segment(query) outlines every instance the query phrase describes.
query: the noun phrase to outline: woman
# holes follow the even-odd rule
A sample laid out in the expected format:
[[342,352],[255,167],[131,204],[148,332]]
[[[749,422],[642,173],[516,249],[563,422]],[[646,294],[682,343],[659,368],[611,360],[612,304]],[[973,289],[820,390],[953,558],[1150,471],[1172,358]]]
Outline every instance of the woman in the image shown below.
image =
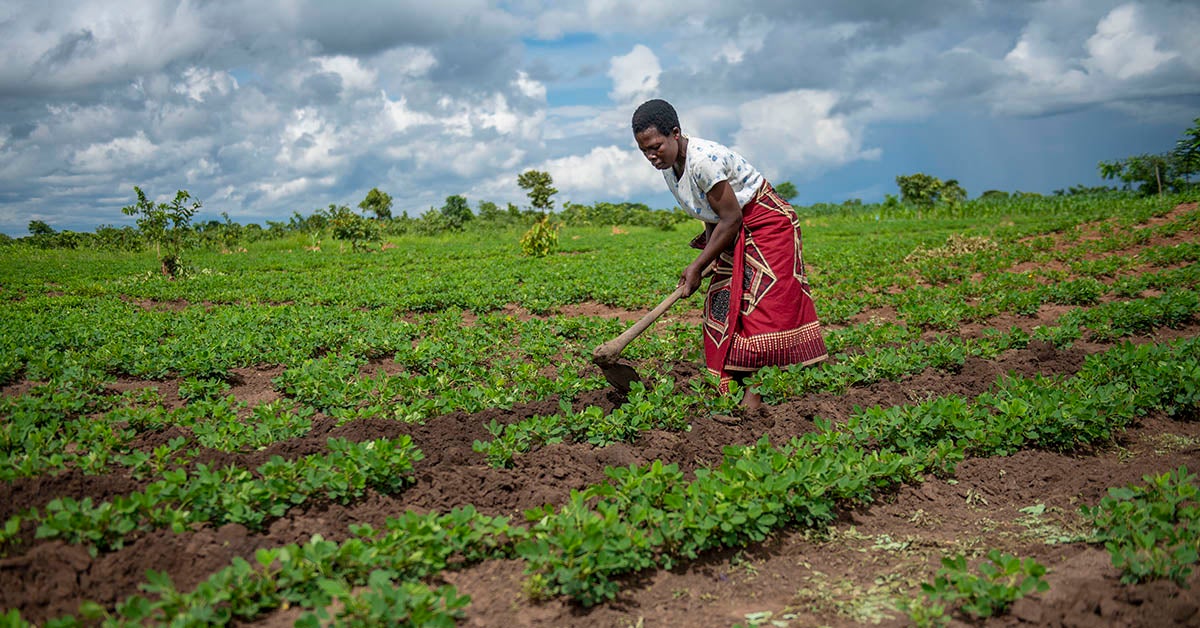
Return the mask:
[[[685,297],[698,290],[704,269],[716,262],[705,301],[703,333],[707,369],[719,379],[721,392],[728,392],[729,381],[744,382],[745,378],[765,365],[815,364],[828,357],[804,270],[800,229],[795,211],[742,156],[720,144],[682,134],[675,109],[663,99],[645,101],[633,114],[632,127],[637,145],[653,166],[663,171],[665,182],[683,209],[705,222],[705,231],[690,243],[702,252],[684,269],[680,281]],[[746,390],[741,404],[750,410],[763,407],[759,393]]]

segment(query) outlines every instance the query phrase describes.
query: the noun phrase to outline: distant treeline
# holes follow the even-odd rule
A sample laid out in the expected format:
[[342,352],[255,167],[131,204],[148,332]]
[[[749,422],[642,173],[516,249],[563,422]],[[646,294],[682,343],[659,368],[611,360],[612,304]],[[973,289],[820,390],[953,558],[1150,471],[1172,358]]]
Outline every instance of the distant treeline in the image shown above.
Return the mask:
[[[305,215],[297,211],[286,221],[266,221],[265,226],[256,223],[238,224],[222,213],[223,220],[195,221],[186,228],[187,248],[207,248],[217,250],[233,250],[258,241],[304,235],[315,243],[328,236],[349,218],[369,223],[384,235],[434,235],[453,232],[525,229],[542,218],[543,212],[533,209],[522,209],[511,203],[504,207],[485,200],[473,211],[463,196],[454,195],[440,208],[431,208],[419,217],[410,217],[406,211],[397,216],[366,217],[344,205],[330,205]],[[861,214],[866,218],[950,215],[966,215],[995,212],[998,205],[1044,198],[1040,193],[989,190],[976,199],[960,200],[948,194],[945,198],[919,199],[889,195],[881,203],[865,203],[859,199],[850,199],[842,203],[821,203],[794,206],[801,216]],[[597,226],[639,226],[670,230],[693,219],[681,209],[653,209],[642,203],[615,203],[603,202],[587,205],[568,202],[551,214],[552,220],[566,227]],[[14,238],[0,233],[0,245],[23,245],[44,248],[93,248],[134,251],[153,246],[153,240],[136,227],[102,225],[93,232],[57,231],[41,220],[29,222],[29,236]],[[1116,198],[1132,194],[1113,187],[1076,187],[1054,191],[1053,196],[1106,196]]]
[[[187,226],[188,248],[235,249],[254,242],[289,237],[301,234],[317,240],[330,235],[350,214],[362,221],[368,221],[384,235],[430,235],[471,230],[490,231],[527,228],[543,216],[541,211],[519,208],[510,202],[504,209],[489,201],[481,202],[476,211],[472,211],[462,196],[452,196],[442,208],[431,208],[419,217],[410,217],[406,211],[399,216],[366,218],[344,205],[331,205],[305,215],[296,210],[287,222],[266,220],[265,226],[257,223],[239,224],[223,213],[223,220],[196,221]],[[29,235],[15,238],[0,233],[0,245],[24,245],[45,248],[93,248],[134,251],[153,246],[153,240],[135,226],[100,225],[94,232],[58,231],[43,221],[35,220],[28,223]],[[554,220],[564,226],[645,226],[668,230],[691,218],[680,209],[652,209],[643,203],[616,203],[600,202],[592,205],[569,203],[551,215]]]

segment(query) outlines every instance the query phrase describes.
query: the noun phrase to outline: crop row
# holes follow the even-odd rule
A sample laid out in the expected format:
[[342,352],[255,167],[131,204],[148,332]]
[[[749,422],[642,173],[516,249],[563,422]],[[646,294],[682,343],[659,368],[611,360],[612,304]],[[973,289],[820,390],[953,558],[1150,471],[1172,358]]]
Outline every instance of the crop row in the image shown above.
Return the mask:
[[[6,478],[29,476],[72,464],[89,473],[100,473],[118,461],[142,475],[184,462],[183,443],[160,447],[148,454],[129,450],[137,434],[176,425],[190,428],[198,445],[228,451],[243,451],[307,433],[316,410],[347,421],[362,417],[384,417],[415,421],[454,411],[473,412],[555,397],[566,403],[581,392],[606,387],[606,381],[578,355],[613,325],[611,321],[575,319],[517,321],[508,317],[487,316],[468,328],[446,317],[431,317],[419,327],[429,333],[397,350],[392,360],[405,371],[393,375],[382,369],[366,376],[367,361],[351,354],[333,353],[305,359],[283,371],[273,385],[288,398],[251,407],[227,395],[229,383],[215,377],[187,377],[178,386],[186,405],[168,411],[154,389],[139,389],[114,396],[106,387],[108,378],[94,366],[71,364],[19,397],[0,397],[0,412],[10,418],[0,426],[0,475]],[[771,401],[812,392],[838,393],[851,386],[896,379],[928,368],[955,371],[969,355],[989,359],[1008,349],[1024,347],[1032,338],[1066,346],[1084,336],[1086,328],[1092,339],[1109,340],[1189,323],[1200,309],[1197,292],[1172,289],[1163,295],[1070,310],[1055,325],[1037,328],[1031,336],[1016,328],[977,339],[940,338],[931,342],[914,340],[919,329],[892,323],[868,322],[828,333],[827,342],[836,359],[818,369],[764,369],[752,381]],[[507,464],[512,456],[534,446],[558,440],[583,440],[599,444],[624,441],[649,428],[681,429],[697,408],[724,413],[726,399],[712,397],[694,382],[692,391],[662,386],[669,376],[655,373],[654,366],[693,357],[680,335],[694,331],[678,323],[640,340],[642,351],[658,352],[662,361],[641,365],[651,389],[635,391],[627,403],[608,416],[596,407],[531,418],[509,427],[493,426],[495,440],[478,446],[494,464]],[[497,354],[495,347],[505,338],[514,338],[516,354]]]
[[[882,487],[914,479],[927,470],[949,475],[964,455],[1002,455],[1029,446],[1065,450],[1108,441],[1115,432],[1152,409],[1183,418],[1200,411],[1200,338],[1161,345],[1122,345],[1089,358],[1075,378],[1001,378],[994,390],[973,401],[951,396],[908,407],[874,408],[855,415],[842,430],[820,421],[821,430],[776,449],[764,440],[751,447],[727,447],[723,463],[687,481],[675,466],[656,463],[607,470],[609,481],[572,494],[566,505],[529,510],[526,527],[464,509],[445,514],[406,515],[388,520],[386,533],[356,527],[356,537],[337,545],[315,537],[309,544],[260,551],[257,568],[239,560],[190,593],[180,593],[159,576],[150,590],[158,596],[154,601],[137,595],[115,608],[116,619],[173,622],[252,617],[284,603],[324,609],[338,593],[368,584],[368,596],[401,581],[407,586],[440,570],[490,558],[518,556],[526,560],[532,594],[567,595],[587,605],[613,597],[619,576],[653,566],[669,566],[715,547],[734,547],[761,539],[784,526],[824,526],[840,503],[869,500]],[[1184,514],[1194,511],[1194,487],[1175,500]],[[1093,513],[1096,519],[1128,508],[1110,500]],[[456,606],[457,593],[446,592],[434,602],[422,608]],[[1172,556],[1166,569],[1194,561],[1186,551]],[[1108,523],[1101,530],[1109,538],[1128,537]],[[362,599],[355,599],[347,608],[363,608]],[[92,615],[107,611],[88,606]]]
[[128,535],[136,531],[167,527],[179,532],[197,523],[239,523],[253,530],[316,495],[344,504],[361,496],[368,487],[392,494],[412,482],[413,463],[424,457],[407,436],[355,443],[340,439],[328,439],[328,453],[315,454],[290,461],[275,456],[258,468],[257,473],[231,466],[213,469],[201,463],[192,469],[164,470],[161,480],[152,483],[141,491],[96,504],[91,499],[55,498],[40,513],[36,510],[12,517],[6,524],[5,536],[13,536],[24,521],[36,525],[36,538],[61,539],[71,543],[87,543],[93,553],[122,547]]
[[[956,372],[969,356],[989,360],[1008,350],[1026,347],[1031,339],[1050,340],[1062,347],[1082,337],[1081,327],[1092,326],[1094,336],[1109,340],[1162,327],[1176,327],[1193,319],[1200,308],[1200,298],[1195,293],[1175,292],[1158,297],[1128,302],[1115,302],[1089,310],[1077,309],[1062,317],[1060,326],[1039,328],[1032,337],[1018,327],[976,339],[957,339],[943,336],[932,342],[917,341],[894,346],[875,345],[863,352],[834,354],[834,359],[818,368],[763,368],[749,381],[771,404],[804,394],[821,392],[838,394],[853,386],[865,386],[882,380],[895,380],[929,369]],[[487,426],[493,440],[474,442],[474,450],[484,455],[492,466],[511,466],[514,456],[540,446],[563,441],[587,442],[597,446],[630,441],[648,429],[681,430],[698,411],[730,413],[732,398],[714,398],[703,389],[703,382],[696,380],[691,391],[678,388],[672,379],[664,377],[648,387],[635,382],[626,403],[605,416],[600,407],[590,406],[576,412],[566,403],[558,414],[535,416],[506,426],[495,422]],[[859,326],[854,338],[862,339],[861,333],[878,332],[876,340],[890,340],[910,334],[905,328],[886,323],[872,330],[870,325]]]

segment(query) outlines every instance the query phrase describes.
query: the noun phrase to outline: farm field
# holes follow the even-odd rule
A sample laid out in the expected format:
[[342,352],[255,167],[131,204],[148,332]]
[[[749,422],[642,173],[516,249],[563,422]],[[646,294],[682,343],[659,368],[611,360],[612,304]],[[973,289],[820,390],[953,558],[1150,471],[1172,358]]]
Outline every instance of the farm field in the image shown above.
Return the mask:
[[[243,252],[193,251],[191,274],[171,282],[157,274],[154,254],[0,246],[0,600],[6,624],[373,625],[399,618],[420,625],[515,626],[853,626],[976,621],[994,625],[1200,625],[1198,472],[1200,466],[1200,212],[1194,198],[1067,197],[966,203],[956,211],[868,208],[803,216],[805,256],[831,359],[809,369],[765,369],[753,379],[771,407],[731,425],[710,418],[736,409],[707,390],[700,356],[698,294],[681,303],[623,353],[646,382],[620,398],[590,361],[592,348],[619,333],[673,289],[694,228],[564,228],[560,253],[538,260],[519,256],[518,233],[391,237],[381,251],[353,252],[328,239],[315,251],[300,237],[255,243]],[[993,582],[1044,582],[1010,605],[980,611],[1005,595],[975,578],[952,595],[954,575],[986,573],[992,564],[1005,572]]]

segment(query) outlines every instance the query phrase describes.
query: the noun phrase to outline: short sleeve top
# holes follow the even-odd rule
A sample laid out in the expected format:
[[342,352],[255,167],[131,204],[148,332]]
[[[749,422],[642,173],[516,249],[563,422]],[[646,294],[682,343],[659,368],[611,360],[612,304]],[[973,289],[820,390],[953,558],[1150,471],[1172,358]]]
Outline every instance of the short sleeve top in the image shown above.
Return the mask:
[[681,207],[690,214],[706,222],[715,223],[720,220],[705,196],[721,179],[727,181],[734,192],[739,206],[744,207],[752,200],[765,178],[740,154],[718,143],[689,136],[683,175],[677,180],[672,167],[663,170],[664,179]]

